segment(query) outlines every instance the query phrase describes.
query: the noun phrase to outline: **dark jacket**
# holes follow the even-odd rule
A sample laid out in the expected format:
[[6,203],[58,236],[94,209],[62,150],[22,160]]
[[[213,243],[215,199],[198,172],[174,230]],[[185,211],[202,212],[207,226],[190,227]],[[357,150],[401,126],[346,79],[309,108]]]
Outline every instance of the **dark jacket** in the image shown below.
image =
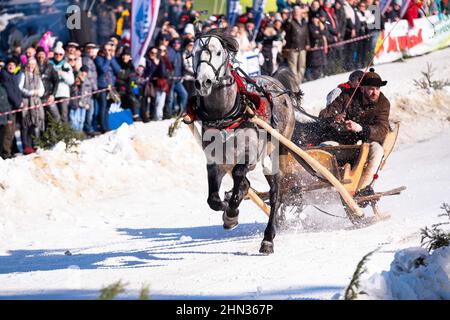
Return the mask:
[[335,121],[335,117],[339,114],[345,115],[345,120],[351,120],[361,125],[363,129],[360,133],[336,131],[331,139],[342,144],[353,144],[360,140],[364,142],[370,142],[375,141],[382,144],[389,130],[389,123],[390,101],[381,93],[378,101],[374,104],[364,96],[360,89],[358,89],[346,110],[345,108],[351,96],[351,92],[344,92],[333,101],[330,105],[320,112],[319,117],[326,120],[333,128],[337,128]]
[[169,46],[169,48],[167,56],[169,60],[173,66],[173,76],[176,77],[182,77],[183,73],[183,60],[182,51],[177,51]]
[[[312,22],[309,26],[309,33],[311,49],[312,48],[324,47],[324,42],[323,38],[325,35],[326,28],[324,31],[320,30],[320,26],[315,26]],[[309,50],[307,62],[309,67],[314,67],[323,66],[325,62],[325,57],[323,49],[318,50],[310,51]]]
[[116,84],[117,89],[120,94],[132,94],[132,82],[135,81],[135,73],[134,66],[131,60],[127,63],[124,63],[122,60],[118,62],[121,68],[121,69],[117,75]]
[[58,74],[51,64],[47,61],[42,64],[43,65],[38,65],[41,77],[43,83],[45,88],[45,92],[43,97],[41,99],[42,101],[46,101],[50,95],[56,96],[56,93],[58,88],[59,78]]
[[302,20],[301,25],[297,20],[293,19],[286,23],[285,27],[286,37],[285,35],[286,45],[286,49],[294,49],[305,50],[305,48],[309,43],[309,36],[308,23],[304,20]]
[[97,72],[98,78],[98,88],[101,89],[107,88],[110,85],[115,86],[116,76],[120,70],[120,66],[114,57],[110,60],[106,59],[106,58],[101,56],[97,56],[95,60],[94,60]]
[[[0,85],[0,113],[8,112],[11,111],[11,105],[9,101],[7,91],[5,87],[1,84]],[[3,115],[1,116],[0,117],[0,125],[6,125],[8,121],[8,117],[9,116]]]
[[22,103],[22,94],[19,88],[18,83],[18,75],[11,74],[4,69],[3,68],[0,72],[0,84],[2,84],[6,90],[10,104],[13,109],[19,109]]
[[341,41],[342,40],[343,40],[345,36],[346,24],[347,23],[346,20],[345,12],[343,7],[342,6],[339,10],[337,9],[334,10],[335,16],[336,14],[337,30]]

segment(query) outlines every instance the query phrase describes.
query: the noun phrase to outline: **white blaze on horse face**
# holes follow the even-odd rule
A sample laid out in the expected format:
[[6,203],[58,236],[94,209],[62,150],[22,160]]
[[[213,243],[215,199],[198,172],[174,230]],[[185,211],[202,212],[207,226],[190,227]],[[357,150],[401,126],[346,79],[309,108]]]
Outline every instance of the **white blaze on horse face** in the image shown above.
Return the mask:
[[[192,54],[194,71],[196,71],[196,75],[195,88],[200,96],[207,96],[211,93],[213,84],[221,77],[224,75],[226,66],[221,67],[226,59],[226,53],[220,41],[214,37],[209,38],[207,37],[196,39]],[[209,43],[206,48],[202,46],[206,43],[208,38],[209,39]],[[216,70],[218,70],[218,74],[216,74]]]

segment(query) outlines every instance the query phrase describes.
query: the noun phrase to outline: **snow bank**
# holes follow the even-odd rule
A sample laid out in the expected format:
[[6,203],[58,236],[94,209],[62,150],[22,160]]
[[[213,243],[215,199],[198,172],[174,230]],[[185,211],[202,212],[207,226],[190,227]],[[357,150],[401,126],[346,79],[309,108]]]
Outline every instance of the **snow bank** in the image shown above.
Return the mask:
[[7,239],[27,227],[31,229],[37,221],[48,220],[64,222],[73,222],[75,217],[83,214],[80,210],[80,204],[88,200],[102,200],[114,197],[135,188],[144,187],[151,192],[162,194],[167,193],[176,185],[191,189],[190,177],[205,174],[203,168],[204,158],[187,128],[183,127],[177,132],[177,138],[171,139],[167,136],[168,121],[146,125],[140,123],[130,126],[124,124],[117,131],[83,142],[71,152],[66,152],[64,143],[60,143],[51,150],[40,150],[35,154],[7,160],[0,159],[0,239]]
[[368,294],[359,296],[363,299],[381,299],[388,300],[397,299],[406,300],[443,299],[450,300],[450,247],[446,246],[438,249],[429,254],[427,250],[423,248],[410,248],[397,251],[389,271],[385,271],[375,274],[361,284],[361,290]]

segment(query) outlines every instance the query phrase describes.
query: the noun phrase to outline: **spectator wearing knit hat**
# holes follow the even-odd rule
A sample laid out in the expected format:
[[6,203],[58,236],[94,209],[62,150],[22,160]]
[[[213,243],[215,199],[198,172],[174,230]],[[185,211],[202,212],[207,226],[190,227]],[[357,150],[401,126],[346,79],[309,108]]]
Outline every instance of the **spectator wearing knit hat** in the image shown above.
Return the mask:
[[[68,62],[64,59],[65,53],[61,42],[58,42],[53,51],[55,56],[50,61],[54,68],[58,74],[59,81],[57,90],[55,96],[56,100],[65,99],[70,97],[70,87],[74,82],[74,76],[72,68]],[[68,112],[68,101],[57,102],[58,112],[59,110],[59,116],[62,121],[67,123],[69,121]]]

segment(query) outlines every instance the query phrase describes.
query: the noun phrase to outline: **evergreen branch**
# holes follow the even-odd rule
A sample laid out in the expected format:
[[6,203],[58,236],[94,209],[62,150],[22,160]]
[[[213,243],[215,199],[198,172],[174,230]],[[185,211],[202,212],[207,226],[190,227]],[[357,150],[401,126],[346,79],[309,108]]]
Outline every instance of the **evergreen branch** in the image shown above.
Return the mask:
[[99,299],[102,300],[112,300],[118,295],[124,292],[125,291],[125,287],[128,283],[122,283],[120,279],[119,281],[101,289],[100,291],[100,295]]
[[344,300],[355,300],[358,296],[358,294],[365,294],[365,292],[358,292],[360,285],[360,277],[366,272],[367,272],[366,264],[369,259],[369,257],[377,251],[380,249],[378,248],[366,254],[359,262],[354,272],[351,280],[347,288],[346,288]]
[[150,299],[149,294],[150,288],[149,290],[149,285],[146,285],[142,287],[140,291],[139,300],[148,300]]

